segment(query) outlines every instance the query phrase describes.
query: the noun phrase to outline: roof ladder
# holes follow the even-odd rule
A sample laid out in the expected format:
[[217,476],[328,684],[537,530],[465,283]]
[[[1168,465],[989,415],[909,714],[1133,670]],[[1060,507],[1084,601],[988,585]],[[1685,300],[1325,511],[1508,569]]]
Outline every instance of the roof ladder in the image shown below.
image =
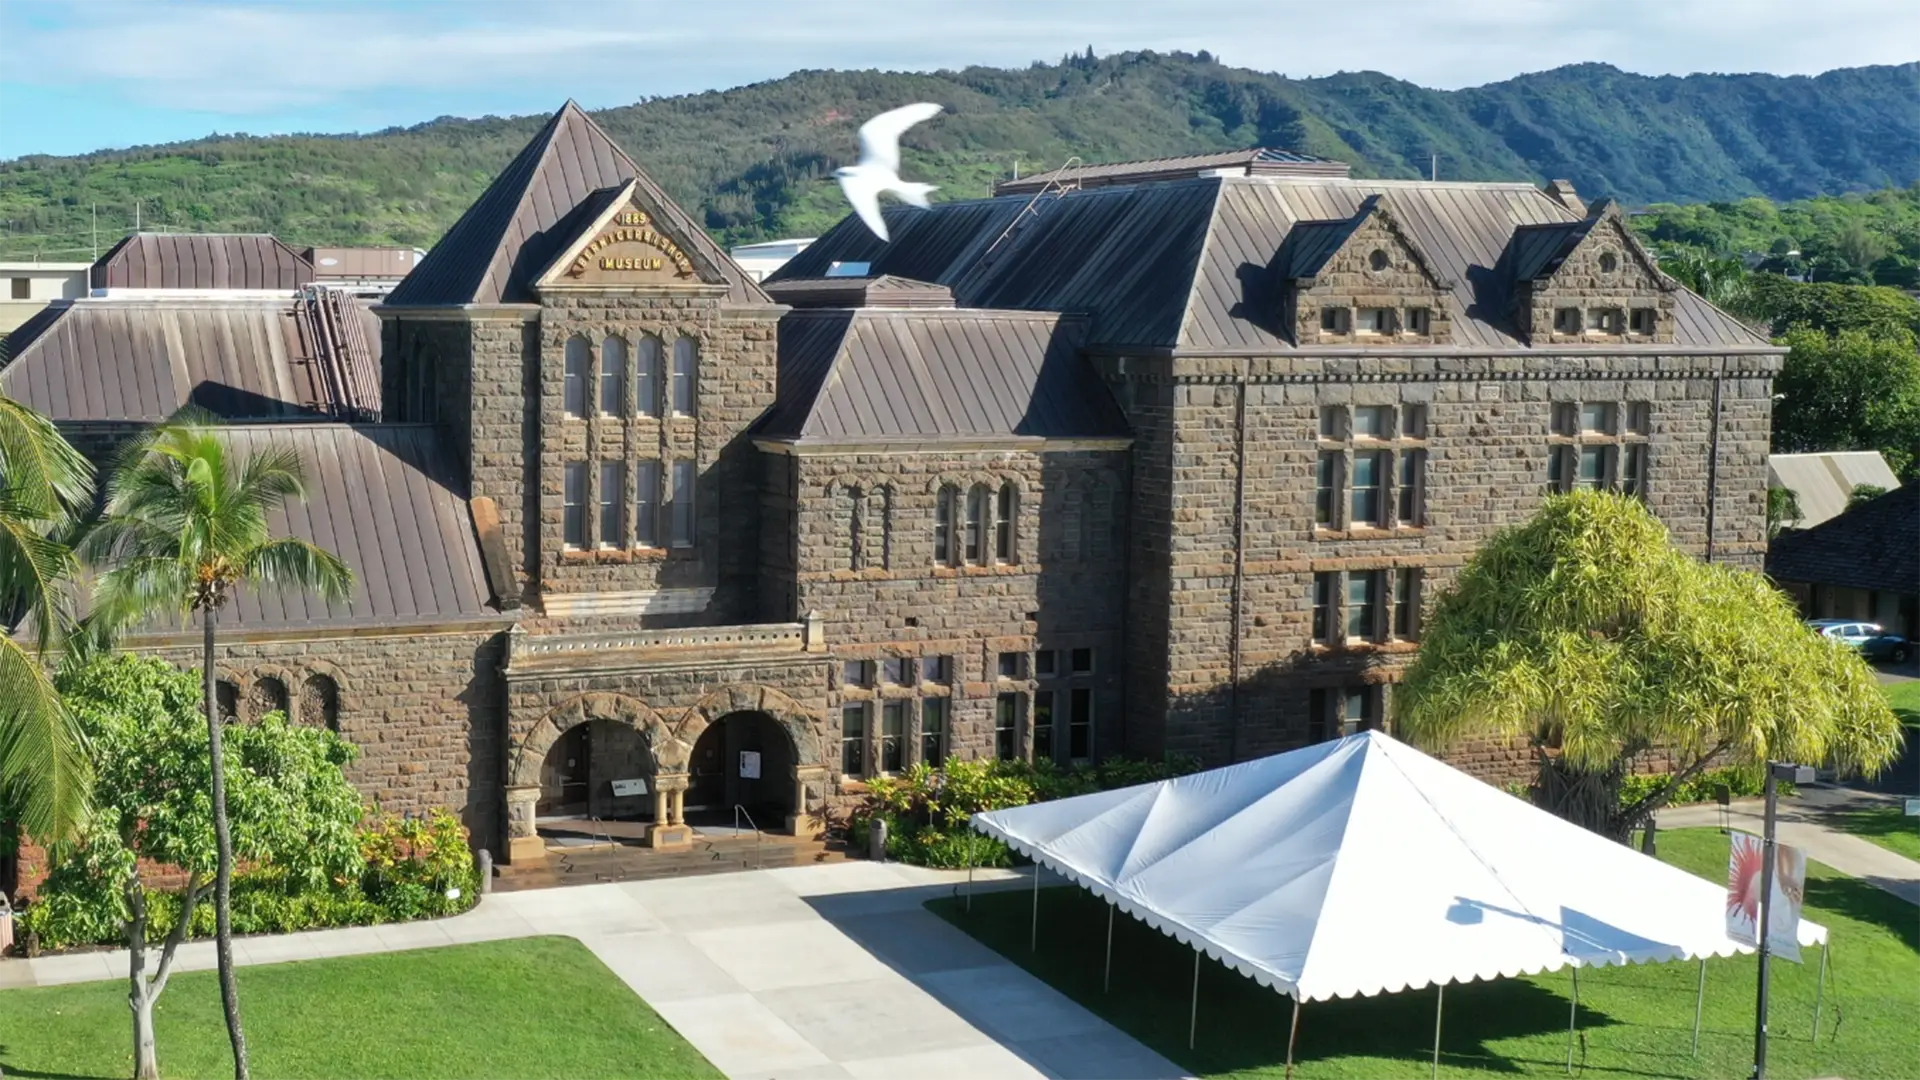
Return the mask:
[[1072,170],[1084,164],[1078,155],[1073,155],[1065,162],[1031,198],[982,255],[975,269],[983,269],[989,262],[997,249],[1031,218],[1038,218],[1037,204],[1049,194],[1058,196],[1079,188],[1077,181],[1070,182]]

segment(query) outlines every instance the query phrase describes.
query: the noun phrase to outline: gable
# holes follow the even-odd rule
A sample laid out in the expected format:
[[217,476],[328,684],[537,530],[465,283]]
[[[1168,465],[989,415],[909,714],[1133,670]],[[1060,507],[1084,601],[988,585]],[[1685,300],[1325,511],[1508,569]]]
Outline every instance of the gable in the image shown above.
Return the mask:
[[1536,288],[1589,290],[1600,289],[1618,292],[1672,292],[1678,284],[1658,268],[1658,263],[1626,225],[1612,199],[1602,199],[1593,204],[1585,221],[1542,229],[1517,231],[1514,242],[1514,271],[1517,278],[1534,280]]
[[534,283],[538,289],[579,285],[602,286],[726,286],[726,282],[705,259],[698,259],[674,226],[643,205],[635,181],[631,180],[616,190],[596,192],[583,206],[582,224]]

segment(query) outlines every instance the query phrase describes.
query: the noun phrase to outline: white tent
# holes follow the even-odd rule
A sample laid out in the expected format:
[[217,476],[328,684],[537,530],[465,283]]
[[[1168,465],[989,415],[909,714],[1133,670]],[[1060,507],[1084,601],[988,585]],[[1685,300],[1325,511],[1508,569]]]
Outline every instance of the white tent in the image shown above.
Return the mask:
[[[1726,934],[1724,888],[1557,818],[1381,733],[1368,732],[1296,751],[1151,784],[974,815],[972,825],[1164,932],[1299,1003],[1587,966],[1725,956],[1753,950]],[[1803,944],[1825,943],[1825,929],[1802,920],[1799,936]]]

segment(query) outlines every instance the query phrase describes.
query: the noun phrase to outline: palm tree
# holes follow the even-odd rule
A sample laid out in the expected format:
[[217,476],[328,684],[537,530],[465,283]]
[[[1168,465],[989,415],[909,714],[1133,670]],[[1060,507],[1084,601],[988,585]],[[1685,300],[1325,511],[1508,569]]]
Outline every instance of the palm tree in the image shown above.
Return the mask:
[[202,620],[204,705],[210,734],[212,805],[218,851],[215,888],[216,948],[222,995],[238,1080],[247,1080],[249,1067],[231,957],[230,891],[233,854],[226,806],[222,727],[214,688],[217,614],[238,586],[309,589],[332,601],[344,601],[352,587],[352,572],[334,555],[306,541],[272,537],[267,515],[291,499],[304,498],[303,466],[293,451],[272,447],[234,461],[208,413],[185,410],[126,448],[110,481],[104,517],[82,541],[82,551],[93,564],[111,567],[98,578],[91,621],[100,637],[167,613]]
[[19,403],[0,396],[0,620],[0,805],[11,809],[26,834],[49,844],[72,838],[86,813],[90,774],[82,738],[58,696],[40,658],[65,629],[69,595],[65,586],[75,567],[73,554],[60,537],[91,502],[94,470],[47,418]]

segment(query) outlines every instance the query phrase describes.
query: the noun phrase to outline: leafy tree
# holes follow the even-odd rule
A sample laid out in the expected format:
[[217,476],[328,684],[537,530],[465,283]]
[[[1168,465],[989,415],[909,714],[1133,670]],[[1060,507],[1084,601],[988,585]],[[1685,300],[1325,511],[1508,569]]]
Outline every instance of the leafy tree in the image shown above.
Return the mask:
[[0,615],[17,627],[10,633],[0,621],[0,803],[26,834],[53,844],[70,838],[84,816],[89,787],[89,771],[83,745],[44,668],[41,658],[63,631],[66,615],[66,587],[76,562],[61,536],[91,499],[94,470],[43,415],[0,396]]
[[1774,413],[1773,447],[1780,452],[1878,450],[1897,474],[1913,477],[1920,466],[1920,352],[1909,334],[1879,338],[1854,329],[1834,335],[1803,327],[1789,331],[1781,341],[1791,349],[1774,384],[1779,397]]
[[1784,529],[1797,527],[1804,518],[1804,513],[1799,503],[1796,490],[1783,487],[1769,487],[1767,499],[1767,525],[1769,538],[1775,537]]
[[214,885],[220,980],[238,1080],[249,1076],[245,1039],[232,969],[230,896],[233,858],[226,802],[222,723],[217,713],[215,661],[217,614],[238,587],[309,589],[332,601],[344,601],[351,589],[352,573],[336,556],[306,541],[271,536],[267,515],[290,499],[304,498],[303,467],[294,451],[274,447],[234,461],[208,415],[189,411],[128,445],[110,481],[105,517],[83,540],[85,554],[97,565],[112,566],[97,581],[94,616],[100,636],[162,615],[200,616],[203,626],[203,702],[211,749],[211,812],[219,856]]
[[1888,489],[1880,485],[1868,483],[1855,485],[1849,494],[1849,508],[1871,501],[1885,494]]
[[1778,336],[1797,325],[1804,325],[1829,333],[1857,330],[1879,337],[1897,337],[1903,334],[1920,333],[1920,302],[1892,288],[1796,282],[1775,273],[1752,274],[1749,284],[1755,313],[1771,321],[1773,335]]
[[[1663,527],[1638,500],[1611,493],[1579,492],[1550,498],[1530,521],[1504,530],[1472,557],[1426,619],[1419,656],[1392,697],[1396,730],[1417,743],[1440,748],[1474,739],[1527,739],[1537,758],[1534,798],[1543,808],[1618,840],[1646,821],[1684,783],[1712,763],[1751,764],[1780,758],[1877,773],[1899,752],[1901,730],[1866,663],[1852,651],[1807,629],[1789,600],[1757,573],[1699,561],[1675,548]],[[1643,754],[1665,753],[1673,768],[1666,782],[1630,802],[1621,796],[1623,778]]]
[[1710,257],[1697,250],[1688,249],[1660,259],[1661,269],[1713,304],[1733,314],[1744,315],[1752,309],[1752,295],[1747,268],[1739,259]]
[[[120,923],[130,954],[128,977],[137,1080],[157,1080],[159,1073],[153,1022],[154,1005],[167,986],[177,952],[222,862],[210,798],[213,749],[202,716],[202,688],[193,675],[153,659],[122,656],[95,659],[61,673],[59,688],[89,741],[99,775],[99,812],[77,849],[60,859],[43,890],[48,902],[94,903]],[[279,711],[254,724],[234,726],[220,749],[228,779],[227,806],[232,851],[253,866],[282,869],[293,887],[315,889],[358,876],[363,866],[356,829],[364,804],[343,773],[355,749],[325,728],[292,726]],[[187,875],[168,911],[152,910],[137,870],[139,859],[177,868]]]

